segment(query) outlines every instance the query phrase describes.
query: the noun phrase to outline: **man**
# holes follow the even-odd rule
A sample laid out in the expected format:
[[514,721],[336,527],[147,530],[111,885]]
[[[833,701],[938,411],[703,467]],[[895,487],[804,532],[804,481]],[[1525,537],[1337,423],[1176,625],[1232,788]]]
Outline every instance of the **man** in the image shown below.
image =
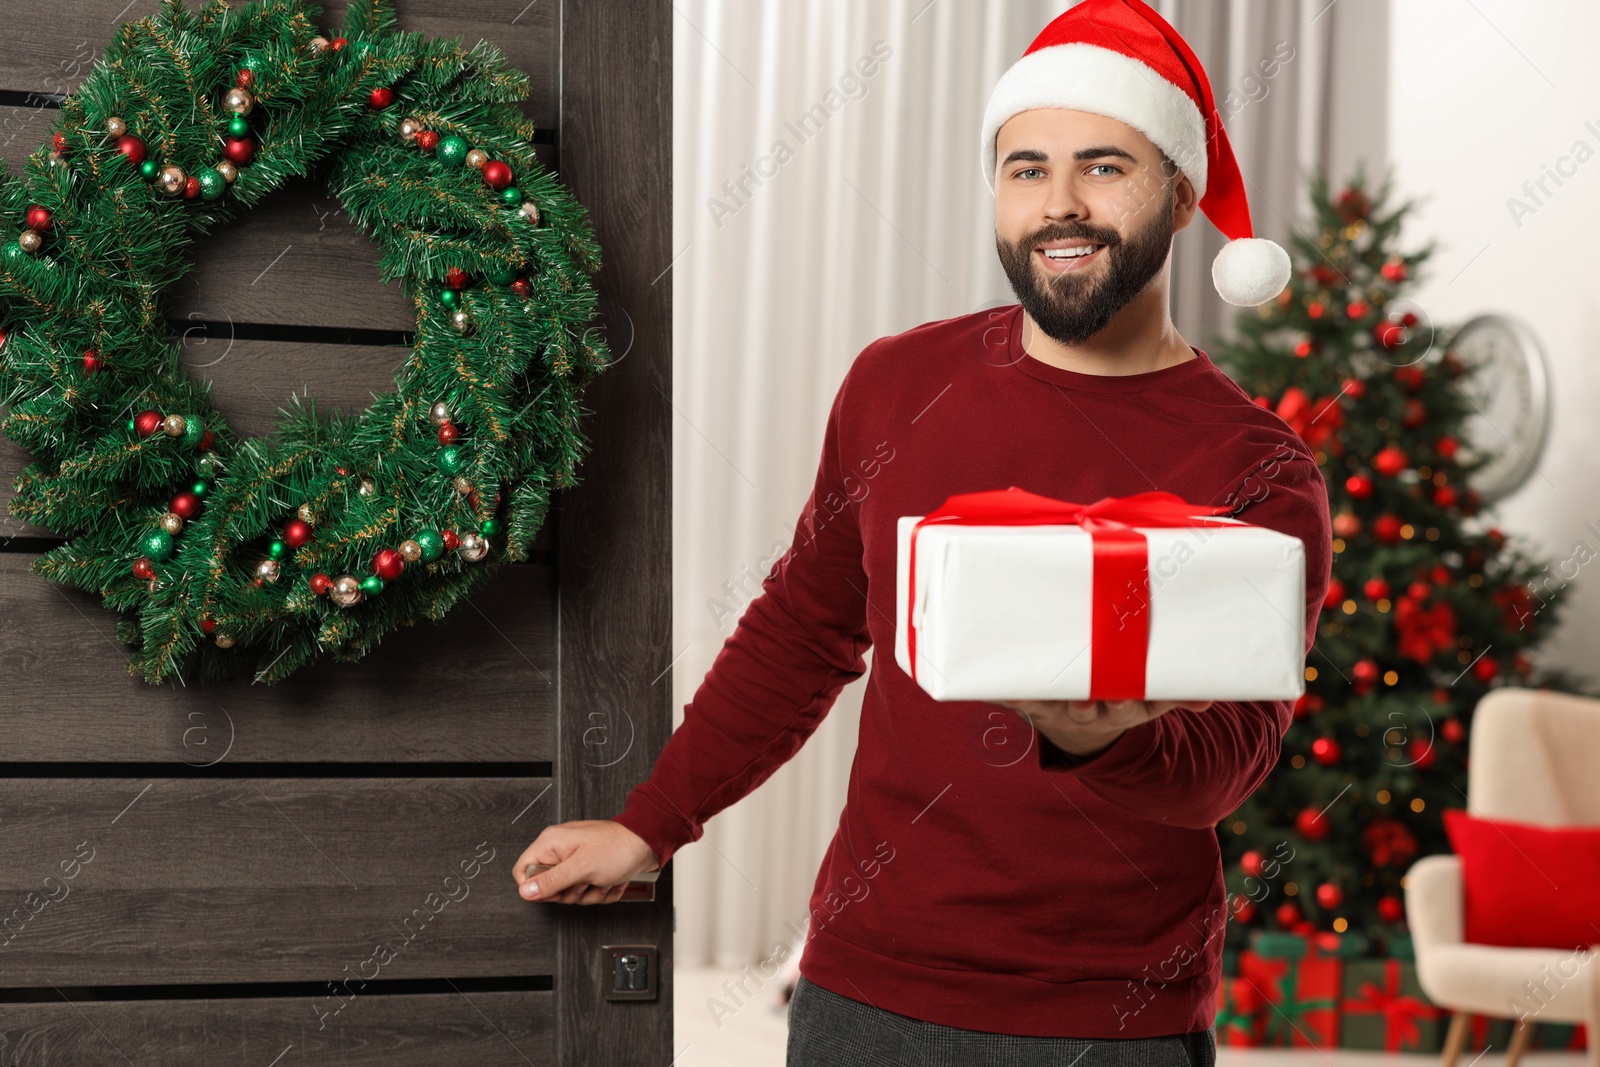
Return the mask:
[[[1212,273],[1223,299],[1246,306],[1273,298],[1288,281],[1289,259],[1277,245],[1252,238],[1243,186],[1201,67],[1179,35],[1140,0],[1086,0],[1053,21],[997,85],[984,118],[984,176],[994,190],[997,250],[1020,304],[923,325],[866,346],[845,377],[830,411],[817,478],[792,544],[723,647],[654,768],[616,817],[547,827],[514,867],[526,899],[585,904],[614,901],[631,875],[667,863],[677,848],[701,837],[705,820],[753,790],[801,747],[876,645],[845,809],[813,888],[810,925],[790,1014],[789,1064],[1135,1064],[1211,1067],[1226,901],[1215,828],[1270,772],[1292,716],[1291,701],[1038,702],[934,702],[881,650],[895,647],[896,519],[929,512],[951,494],[1012,486],[1079,503],[1159,489],[1303,539],[1307,561],[1304,644],[1309,652],[1332,564],[1326,481],[1304,442],[1176,333],[1168,313],[1170,243],[1199,209],[1230,238]],[[522,876],[528,863],[556,864],[535,880]]]

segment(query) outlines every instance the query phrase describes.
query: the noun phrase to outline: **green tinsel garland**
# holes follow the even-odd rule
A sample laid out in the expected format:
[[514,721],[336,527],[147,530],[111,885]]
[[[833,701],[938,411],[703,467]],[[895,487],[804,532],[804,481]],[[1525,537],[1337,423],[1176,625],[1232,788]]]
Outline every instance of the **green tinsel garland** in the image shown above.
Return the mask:
[[[101,61],[62,105],[53,144],[30,155],[24,177],[0,176],[0,397],[11,409],[0,430],[37,458],[18,477],[10,512],[71,540],[34,561],[35,573],[103,595],[106,605],[125,614],[117,635],[133,648],[128,669],[149,682],[222,679],[248,669],[260,683],[278,681],[323,653],[355,662],[397,626],[442,617],[505,562],[524,559],[544,520],[552,489],[571,485],[588,444],[579,429],[581,391],[608,362],[606,346],[590,332],[599,255],[584,210],[532,154],[533,124],[517,109],[530,84],[493,46],[398,31],[389,0],[353,0],[339,38],[316,36],[317,6],[302,0],[260,0],[238,8],[216,0],[197,14],[169,0],[156,16],[122,25]],[[400,279],[417,312],[416,345],[395,373],[395,388],[357,416],[319,415],[313,402],[293,396],[271,436],[240,440],[211,405],[209,384],[187,379],[165,322],[162,298],[187,271],[190,243],[326,158],[332,190],[357,226],[378,243],[383,280]]]

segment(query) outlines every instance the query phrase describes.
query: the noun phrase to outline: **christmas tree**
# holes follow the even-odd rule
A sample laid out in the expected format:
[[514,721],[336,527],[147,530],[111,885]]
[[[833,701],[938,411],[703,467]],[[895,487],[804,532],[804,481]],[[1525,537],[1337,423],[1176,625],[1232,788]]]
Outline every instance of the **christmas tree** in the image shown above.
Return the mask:
[[1319,173],[1309,183],[1316,225],[1294,232],[1295,273],[1277,300],[1239,318],[1236,340],[1213,342],[1214,359],[1262,406],[1277,413],[1302,437],[1325,473],[1333,521],[1333,574],[1299,701],[1275,771],[1246,803],[1218,825],[1229,894],[1229,944],[1239,946],[1252,928],[1363,933],[1378,946],[1406,932],[1401,878],[1418,855],[1450,851],[1442,826],[1443,809],[1466,807],[1468,741],[1474,705],[1490,688],[1504,684],[1582,691],[1575,678],[1536,668],[1529,656],[1556,624],[1565,589],[1549,587],[1545,566],[1495,527],[1468,479],[1490,459],[1462,439],[1475,366],[1451,347],[1452,331],[1428,329],[1402,297],[1424,268],[1434,245],[1403,253],[1396,245],[1411,202],[1388,208],[1389,182],[1370,194],[1360,169],[1335,198]]

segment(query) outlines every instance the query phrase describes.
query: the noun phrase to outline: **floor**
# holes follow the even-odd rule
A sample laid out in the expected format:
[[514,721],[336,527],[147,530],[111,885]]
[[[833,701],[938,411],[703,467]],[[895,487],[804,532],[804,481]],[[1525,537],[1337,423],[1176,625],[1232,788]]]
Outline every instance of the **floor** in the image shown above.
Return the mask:
[[[758,988],[748,979],[745,988],[754,990],[754,997],[745,997],[724,984],[741,978],[738,970],[680,969],[675,970],[675,1057],[671,1067],[783,1067],[787,1029],[786,1008],[780,1005],[780,983],[775,979]],[[1435,1067],[1439,1058],[1432,1054],[1391,1054],[1351,1050],[1219,1049],[1218,1067]],[[1583,1067],[1583,1053],[1532,1051],[1525,1053],[1519,1067]],[[1503,1049],[1464,1055],[1460,1067],[1504,1067]]]

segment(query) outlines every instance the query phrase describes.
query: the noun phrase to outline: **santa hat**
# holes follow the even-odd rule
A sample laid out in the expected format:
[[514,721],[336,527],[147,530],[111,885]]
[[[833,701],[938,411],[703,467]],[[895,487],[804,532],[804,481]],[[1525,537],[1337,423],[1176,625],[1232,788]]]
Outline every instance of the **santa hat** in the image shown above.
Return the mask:
[[1289,281],[1292,266],[1285,250],[1272,241],[1253,237],[1245,188],[1202,65],[1178,32],[1142,0],[1083,0],[1050,23],[997,83],[985,111],[982,134],[982,163],[985,180],[993,192],[996,175],[996,136],[1001,126],[1017,113],[1038,108],[1067,108],[1108,116],[1140,131],[1186,173],[1199,196],[1198,207],[1229,240],[1214,260],[1211,277],[1218,292],[1230,305],[1257,306],[1277,296]]

